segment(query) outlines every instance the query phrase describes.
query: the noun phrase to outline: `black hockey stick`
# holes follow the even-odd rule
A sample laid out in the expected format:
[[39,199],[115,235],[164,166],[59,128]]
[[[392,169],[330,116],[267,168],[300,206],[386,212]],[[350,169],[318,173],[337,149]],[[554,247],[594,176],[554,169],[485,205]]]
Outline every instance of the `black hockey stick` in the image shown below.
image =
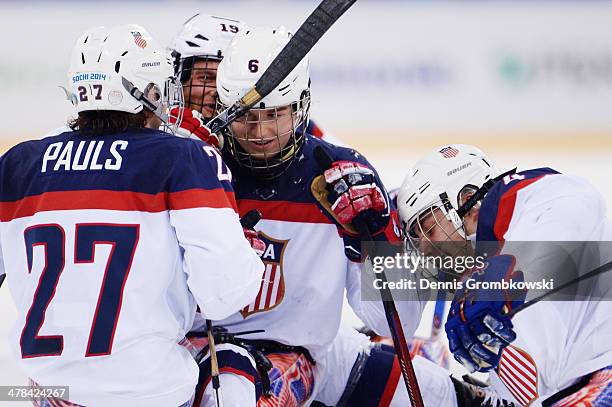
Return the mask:
[[521,312],[544,299],[549,296],[575,284],[587,279],[591,278],[608,271],[612,270],[612,262],[608,262],[585,274],[579,277],[549,291],[544,294],[529,301],[524,303],[516,308],[510,311],[507,315],[511,318],[517,314],[517,313]]
[[[212,322],[210,319],[206,319],[207,336],[208,336],[211,367],[211,380],[213,387],[217,407],[223,407],[223,404],[221,391],[218,362],[215,345]],[[260,212],[254,209],[250,211],[241,218],[240,221],[242,228],[251,229],[258,223],[262,216]]]
[[246,111],[260,101],[277,87],[288,74],[296,67],[331,26],[354,4],[357,0],[323,0],[319,5],[298,29],[287,44],[273,61],[253,87],[237,102],[212,119],[207,125],[212,133],[218,133],[227,127],[236,119],[246,113]]
[[[392,336],[394,346],[398,359],[399,364],[412,406],[415,407],[424,407],[424,404],[413,365],[411,359],[409,350],[398,312],[395,305],[392,294],[388,288],[386,276],[383,270],[378,276],[382,281],[382,289],[379,290],[383,304],[388,326]],[[369,229],[362,219],[357,218],[351,223],[359,233],[364,242],[368,242],[371,246],[368,251],[371,257],[375,257],[376,247]],[[320,166],[323,170],[330,168],[333,161],[328,152],[319,146],[314,150],[315,158]]]
[[1,287],[6,277],[6,274],[2,274],[4,275],[0,276],[0,287]]
[[261,211],[260,213],[257,209],[253,209],[247,213],[240,219],[240,223],[243,228],[248,229],[253,229],[256,224],[261,220],[262,216]]

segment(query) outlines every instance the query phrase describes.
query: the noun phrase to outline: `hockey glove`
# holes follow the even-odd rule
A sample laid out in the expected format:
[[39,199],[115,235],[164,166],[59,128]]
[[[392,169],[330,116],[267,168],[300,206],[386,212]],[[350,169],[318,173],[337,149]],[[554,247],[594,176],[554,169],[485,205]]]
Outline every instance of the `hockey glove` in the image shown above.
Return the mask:
[[211,133],[209,128],[204,123],[203,115],[196,110],[191,110],[186,108],[174,107],[170,110],[169,120],[170,124],[175,124],[178,122],[179,126],[175,133],[181,137],[199,139],[215,147],[220,150],[223,146],[223,138],[214,133]]
[[362,237],[352,222],[358,219],[368,229],[374,240],[400,242],[399,230],[394,219],[395,212],[391,212],[383,188],[372,169],[361,163],[349,161],[336,161],[331,163],[322,175],[315,178],[311,186],[311,191],[324,210],[330,214],[340,226],[339,231],[344,241],[346,256],[352,261],[361,262],[364,257],[361,251],[361,241]]
[[[324,176],[328,192],[328,200],[331,205],[331,209],[341,224],[348,224],[353,222],[357,216],[361,215],[369,228],[372,235],[379,233],[385,228],[389,221],[389,214],[388,205],[381,189],[377,184],[375,176],[372,170],[361,163],[346,161],[337,161],[332,163],[331,167],[324,172]],[[364,215],[367,211],[369,216]]]
[[258,255],[260,258],[264,254],[265,250],[265,243],[258,237],[258,233],[254,230],[243,228],[244,233],[245,237],[249,242],[249,243]]
[[470,286],[487,282],[505,282],[507,285],[512,282],[524,282],[522,271],[514,271],[515,261],[514,255],[498,255],[488,259],[485,267],[474,271],[463,282],[463,288],[457,291],[452,302],[445,328],[448,338],[450,351],[459,362],[471,372],[487,372],[493,369],[498,365],[503,349],[517,338],[511,320],[507,315],[511,310],[524,303],[527,291],[508,288],[494,289],[466,289],[467,280],[472,280]]

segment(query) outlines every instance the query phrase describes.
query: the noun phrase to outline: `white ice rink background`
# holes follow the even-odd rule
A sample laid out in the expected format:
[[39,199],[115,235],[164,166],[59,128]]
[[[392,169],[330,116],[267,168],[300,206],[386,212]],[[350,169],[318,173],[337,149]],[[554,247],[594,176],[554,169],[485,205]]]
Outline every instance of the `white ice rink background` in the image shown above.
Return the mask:
[[[398,187],[410,166],[427,150],[450,141],[479,144],[502,169],[549,166],[561,172],[580,175],[590,180],[612,204],[612,2],[602,1],[374,1],[360,0],[314,49],[312,54],[313,100],[312,115],[322,127],[358,149],[376,166],[388,188]],[[284,24],[294,30],[318,2],[310,0],[294,1],[280,0],[216,1],[189,2],[160,0],[153,2],[3,2],[0,6],[0,115],[0,150],[4,150],[22,139],[34,138],[63,124],[72,110],[57,86],[64,83],[71,45],[83,29],[96,25],[111,25],[134,22],[144,25],[160,42],[167,43],[185,19],[198,12],[241,18],[252,24]],[[26,384],[10,355],[6,337],[16,313],[6,286],[0,289],[0,385]],[[432,310],[428,309],[418,333],[428,333]],[[352,324],[359,323],[348,309],[343,317]]]

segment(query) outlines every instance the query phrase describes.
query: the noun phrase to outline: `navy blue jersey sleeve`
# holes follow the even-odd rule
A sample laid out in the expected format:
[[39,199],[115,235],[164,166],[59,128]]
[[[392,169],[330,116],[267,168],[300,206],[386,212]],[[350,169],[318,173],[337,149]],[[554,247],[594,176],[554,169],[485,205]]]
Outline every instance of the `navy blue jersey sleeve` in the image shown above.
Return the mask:
[[234,193],[231,183],[232,175],[230,171],[215,148],[199,141],[185,139],[183,143],[180,143],[174,156],[175,162],[168,180],[169,204],[169,209],[185,209],[195,207],[206,207],[219,208],[226,207],[236,209],[236,205]]

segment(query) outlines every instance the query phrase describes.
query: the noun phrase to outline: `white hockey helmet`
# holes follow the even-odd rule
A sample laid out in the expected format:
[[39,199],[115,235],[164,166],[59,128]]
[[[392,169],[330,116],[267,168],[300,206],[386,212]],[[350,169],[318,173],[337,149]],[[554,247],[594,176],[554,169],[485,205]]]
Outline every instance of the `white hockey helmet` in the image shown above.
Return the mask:
[[78,112],[102,110],[120,111],[135,114],[140,112],[145,108],[153,112],[166,123],[167,109],[172,99],[180,99],[180,93],[173,85],[173,73],[171,61],[167,55],[144,28],[138,25],[131,24],[111,28],[97,27],[85,31],[77,41],[72,52],[68,78],[68,96]]
[[487,192],[482,189],[488,181],[494,180],[499,174],[499,170],[486,156],[480,149],[470,145],[456,144],[441,147],[434,150],[418,161],[405,178],[400,189],[397,200],[399,216],[405,236],[414,248],[418,248],[418,237],[415,232],[417,227],[421,227],[420,222],[425,215],[439,208],[442,214],[452,223],[456,230],[463,238],[467,238],[462,219],[466,212],[477,203],[476,200],[483,197],[476,194],[474,202],[470,201],[467,205],[463,205],[467,196],[473,195],[478,191]]
[[191,57],[207,57],[214,58],[220,61],[223,57],[225,52],[235,35],[243,30],[244,26],[242,22],[232,19],[203,14],[196,14],[187,20],[183,25],[182,29],[173,39],[170,47],[174,56],[180,60]]
[[[273,156],[249,154],[242,149],[237,141],[241,140],[253,140],[253,134],[233,134],[232,125],[228,129],[228,143],[229,153],[241,164],[267,177],[274,177],[279,175],[287,168],[299,151],[304,139],[304,130],[308,123],[310,103],[310,85],[309,60],[307,55],[278,86],[260,102],[250,110],[257,117],[258,113],[269,112],[271,108],[278,114],[278,108],[291,107],[293,125],[290,130],[291,136],[285,145],[280,141],[286,134],[276,134],[280,151]],[[262,75],[291,38],[291,33],[283,26],[277,28],[263,27],[250,27],[237,34],[227,50],[226,55],[219,66],[217,74],[217,89],[220,108],[226,108],[241,99]],[[260,124],[264,121],[261,117],[255,121],[249,121],[245,115],[246,125]],[[279,116],[275,114],[272,120],[276,120]]]
[[185,102],[189,107],[201,113],[205,121],[211,119],[214,114],[216,103],[216,73],[217,67],[234,36],[244,29],[243,23],[237,20],[203,14],[196,14],[185,22],[181,30],[173,39],[170,48],[174,64],[175,76],[183,86]]
[[[231,43],[227,51],[227,57],[220,63],[217,81],[220,102],[226,106],[232,105],[245,95],[248,90],[253,86],[274,59],[289,41],[292,35],[285,27],[281,26],[277,28],[263,27],[252,27],[237,35]],[[258,107],[264,108],[285,106],[300,101],[310,88],[309,59],[307,55],[276,88],[259,103]]]

